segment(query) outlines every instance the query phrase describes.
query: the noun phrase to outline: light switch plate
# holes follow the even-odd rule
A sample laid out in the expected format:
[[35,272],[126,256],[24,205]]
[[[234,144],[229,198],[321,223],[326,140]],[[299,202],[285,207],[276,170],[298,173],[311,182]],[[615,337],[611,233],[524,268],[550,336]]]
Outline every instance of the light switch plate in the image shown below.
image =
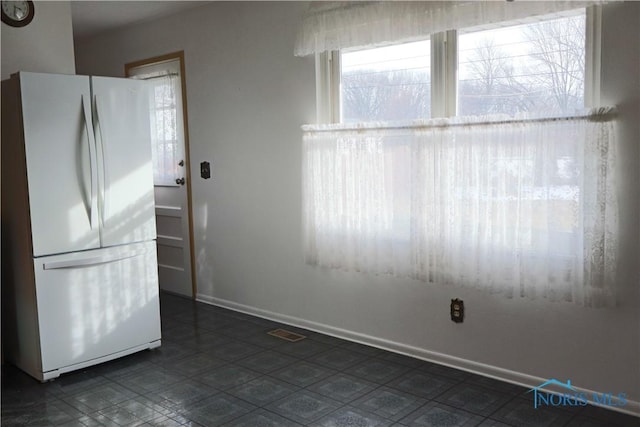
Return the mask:
[[202,178],[205,179],[209,179],[211,176],[210,162],[204,161],[200,163],[200,173]]

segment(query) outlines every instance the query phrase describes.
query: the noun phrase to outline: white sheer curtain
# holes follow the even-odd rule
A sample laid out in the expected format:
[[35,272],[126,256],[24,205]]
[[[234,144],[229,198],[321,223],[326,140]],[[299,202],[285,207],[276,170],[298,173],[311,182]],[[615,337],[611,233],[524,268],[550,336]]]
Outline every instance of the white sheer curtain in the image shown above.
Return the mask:
[[304,207],[307,262],[313,264],[341,269],[408,276],[431,282],[480,288],[514,297],[546,298],[555,301],[569,301],[588,306],[608,306],[613,304],[617,250],[617,206],[615,188],[615,146],[612,114],[600,112],[578,117],[549,119],[528,119],[491,123],[478,118],[437,119],[406,127],[392,128],[376,125],[352,127],[338,125],[306,126],[304,134]]
[[420,39],[437,32],[532,17],[538,15],[554,13],[604,3],[600,1],[518,1],[510,2],[502,1],[374,1],[330,2],[320,1],[312,2],[299,28],[294,52],[298,57],[321,52],[349,48],[380,45]]
[[322,132],[307,131],[304,138],[304,183],[306,254],[308,263],[348,270],[376,273],[406,274],[409,269],[409,223],[408,219],[409,183],[408,169],[400,167],[409,163],[409,141],[405,132],[369,132],[362,134],[355,132]]
[[180,83],[179,76],[174,74],[165,74],[149,78],[150,90],[150,116],[152,147],[152,156],[154,176],[154,184],[159,185],[175,185],[175,180],[178,175],[178,163],[181,159],[179,149],[178,102],[177,87]]

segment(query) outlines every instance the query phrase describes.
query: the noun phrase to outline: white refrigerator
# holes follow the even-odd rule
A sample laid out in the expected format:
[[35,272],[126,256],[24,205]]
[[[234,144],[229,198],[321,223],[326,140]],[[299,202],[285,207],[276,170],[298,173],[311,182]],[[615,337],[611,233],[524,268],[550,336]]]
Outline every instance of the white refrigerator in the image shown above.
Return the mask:
[[1,191],[2,195],[2,347],[5,359],[43,382],[67,372],[161,345],[155,226],[148,100],[144,82],[127,79],[20,72],[2,83]]

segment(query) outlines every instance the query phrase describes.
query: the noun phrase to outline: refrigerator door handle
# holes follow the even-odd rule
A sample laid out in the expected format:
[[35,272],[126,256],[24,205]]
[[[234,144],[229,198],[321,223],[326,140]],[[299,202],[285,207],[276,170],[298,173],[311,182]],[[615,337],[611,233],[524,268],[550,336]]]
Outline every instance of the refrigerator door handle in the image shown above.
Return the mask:
[[84,267],[109,263],[135,257],[145,254],[147,251],[143,249],[136,251],[130,251],[123,253],[109,255],[95,256],[84,258],[71,260],[67,260],[47,262],[43,264],[43,270],[49,270]]
[[91,120],[90,107],[90,101],[86,95],[82,95],[82,108],[86,134],[88,139],[90,174],[91,178],[90,189],[90,206],[89,210],[90,224],[91,229],[95,229],[97,226],[97,169],[96,144],[94,134],[89,125]]
[[96,136],[99,137],[97,154],[99,157],[99,161],[102,167],[102,187],[100,191],[101,195],[101,215],[100,217],[103,224],[105,219],[105,213],[108,212],[107,205],[108,198],[107,191],[108,175],[105,145],[105,133],[101,121],[102,117],[100,104],[100,99],[98,95],[94,95],[95,107],[95,127],[97,130]]

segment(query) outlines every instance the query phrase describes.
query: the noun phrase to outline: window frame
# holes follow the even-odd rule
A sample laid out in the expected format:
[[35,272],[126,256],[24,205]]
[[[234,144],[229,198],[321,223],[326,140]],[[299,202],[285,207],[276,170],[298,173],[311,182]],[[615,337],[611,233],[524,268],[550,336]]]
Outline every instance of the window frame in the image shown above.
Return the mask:
[[[454,117],[458,115],[458,30],[449,30],[427,35],[431,42],[431,116],[425,119],[433,118]],[[329,51],[315,54],[316,78],[316,107],[318,124],[337,124],[342,123],[341,112],[341,51]],[[585,67],[584,98],[585,108],[593,108],[598,106],[600,102],[601,63],[602,5],[593,5],[585,8]]]

